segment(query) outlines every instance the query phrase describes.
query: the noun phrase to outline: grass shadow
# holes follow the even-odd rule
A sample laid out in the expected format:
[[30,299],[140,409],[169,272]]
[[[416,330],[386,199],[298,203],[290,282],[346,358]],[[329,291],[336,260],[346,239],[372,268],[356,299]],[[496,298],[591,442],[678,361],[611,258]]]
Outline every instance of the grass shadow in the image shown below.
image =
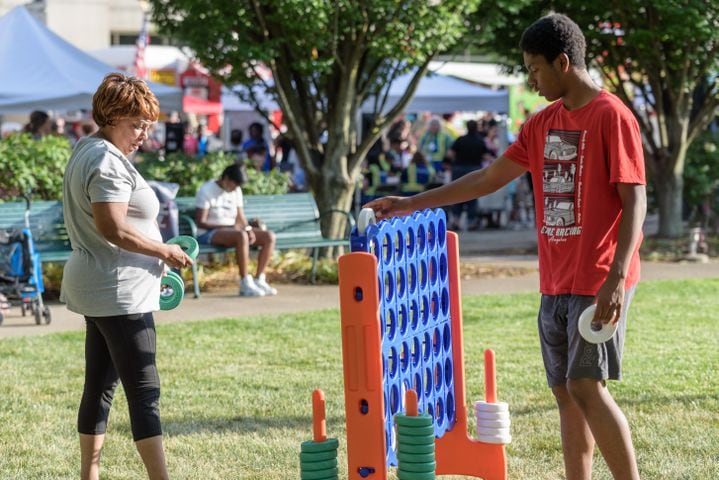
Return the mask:
[[[162,419],[163,434],[172,436],[191,435],[201,433],[210,433],[217,434],[228,433],[249,434],[259,432],[266,432],[270,430],[303,430],[311,434],[312,430],[312,418],[307,416],[242,417],[235,416],[233,417],[187,418],[166,417]],[[113,430],[124,434],[131,435],[130,424],[125,422],[113,426]],[[327,422],[334,425],[344,423],[344,417],[328,417]]]

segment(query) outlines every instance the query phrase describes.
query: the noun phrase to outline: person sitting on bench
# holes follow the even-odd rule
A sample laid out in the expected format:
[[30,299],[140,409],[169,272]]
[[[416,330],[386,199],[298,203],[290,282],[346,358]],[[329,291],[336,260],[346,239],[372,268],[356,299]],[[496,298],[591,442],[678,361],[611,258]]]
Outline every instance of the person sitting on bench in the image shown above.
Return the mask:
[[[264,229],[260,225],[252,226],[245,216],[243,209],[243,196],[241,186],[245,183],[246,175],[240,164],[233,164],[225,168],[220,179],[207,181],[199,189],[195,197],[196,215],[196,222],[198,229],[198,243],[235,248],[240,278],[239,296],[256,297],[277,294],[277,290],[267,283],[264,271],[272,255],[275,245],[275,233]],[[259,246],[256,275],[254,278],[248,273],[249,245]]]

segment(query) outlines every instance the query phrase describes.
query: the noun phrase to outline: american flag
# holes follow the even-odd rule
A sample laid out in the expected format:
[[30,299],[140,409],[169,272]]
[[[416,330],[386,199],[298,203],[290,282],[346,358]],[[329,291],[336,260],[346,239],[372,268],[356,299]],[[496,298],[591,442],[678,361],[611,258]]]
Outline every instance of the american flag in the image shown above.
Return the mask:
[[136,51],[134,61],[134,72],[136,77],[148,80],[148,70],[145,63],[145,49],[150,41],[148,30],[148,25],[147,14],[143,13],[142,27],[136,42]]

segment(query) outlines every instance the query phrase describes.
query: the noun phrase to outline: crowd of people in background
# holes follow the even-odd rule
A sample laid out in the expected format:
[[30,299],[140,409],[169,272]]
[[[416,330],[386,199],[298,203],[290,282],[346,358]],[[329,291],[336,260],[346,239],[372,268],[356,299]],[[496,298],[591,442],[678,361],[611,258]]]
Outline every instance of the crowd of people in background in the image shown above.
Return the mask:
[[[65,137],[69,140],[71,145],[74,145],[79,139],[90,135],[96,132],[98,128],[94,121],[91,119],[69,122],[64,117],[52,117],[49,113],[39,110],[35,110],[29,115],[29,119],[20,132],[30,134],[32,138],[37,140],[50,135]],[[3,134],[6,136],[15,133],[11,129]]]
[[[395,121],[367,155],[362,187],[362,203],[386,195],[411,195],[446,184],[476,170],[488,167],[512,141],[511,134],[500,139],[500,122],[489,113],[479,118],[466,120],[464,132],[458,128],[453,114],[445,114],[441,116],[423,115],[412,121],[404,115]],[[451,206],[447,211],[451,229],[477,230],[484,227],[498,227],[502,224],[501,215],[505,215],[504,222],[519,226],[531,224],[532,186],[530,176],[522,176],[499,194],[506,195],[505,206],[487,211],[481,211],[476,200]]]
[[[475,170],[488,167],[512,141],[511,133],[500,129],[500,122],[490,112],[478,118],[458,122],[455,113],[436,115],[424,113],[419,115],[402,115],[391,124],[367,154],[358,183],[361,192],[358,201],[363,203],[376,197],[389,194],[412,195],[450,182]],[[228,142],[223,142],[219,130],[213,133],[204,122],[189,121],[177,112],[170,112],[161,125],[153,125],[144,144],[138,150],[142,153],[154,152],[163,154],[175,151],[199,158],[213,152],[225,152],[238,162],[265,173],[275,169],[288,174],[290,191],[306,191],[308,187],[305,173],[291,139],[272,126],[267,129],[264,123],[256,122],[250,124],[245,131],[234,127],[229,133]],[[531,180],[527,175],[509,185],[506,193],[506,208],[489,212],[480,209],[476,200],[446,208],[451,228],[473,230],[496,227],[506,224],[531,226],[532,189]],[[98,128],[91,119],[68,121],[61,117],[53,117],[44,111],[33,111],[23,131],[38,139],[48,135],[65,136],[73,146],[80,138],[93,134]],[[173,134],[177,137],[172,149],[170,139]]]

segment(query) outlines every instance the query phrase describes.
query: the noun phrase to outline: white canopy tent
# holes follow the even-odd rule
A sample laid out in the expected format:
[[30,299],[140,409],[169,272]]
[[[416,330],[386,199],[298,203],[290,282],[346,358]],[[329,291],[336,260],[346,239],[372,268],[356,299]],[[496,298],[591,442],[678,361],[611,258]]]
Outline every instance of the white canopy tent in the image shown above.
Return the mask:
[[[97,60],[64,40],[38,21],[22,6],[18,6],[0,18],[0,104],[0,114],[27,113],[33,110],[63,111],[90,110],[93,94],[105,75],[115,70],[110,66]],[[149,82],[150,87],[158,98],[163,111],[182,110],[182,93],[180,89]]]
[[486,63],[439,61],[432,61],[429,65],[429,71],[462,79],[473,83],[491,86],[496,86],[507,87],[513,85],[523,84],[526,81],[524,75],[513,74],[509,74],[502,70],[501,66],[496,64]]
[[[505,90],[494,90],[475,85],[463,80],[436,73],[429,73],[421,79],[414,96],[404,110],[411,113],[428,111],[438,113],[466,111],[487,111],[501,113],[509,112],[509,93]],[[414,74],[410,73],[399,77],[391,84],[384,111],[390,110],[397,102],[407,89]],[[373,100],[369,99],[363,106],[362,111],[366,113],[371,113],[373,108]]]
[[[147,68],[151,70],[171,70],[178,73],[184,72],[192,62],[189,54],[179,48],[173,46],[155,45],[148,45],[145,49],[144,61]],[[115,45],[111,47],[95,50],[88,52],[91,56],[106,64],[126,71],[132,68],[134,61],[136,50],[135,45]]]

